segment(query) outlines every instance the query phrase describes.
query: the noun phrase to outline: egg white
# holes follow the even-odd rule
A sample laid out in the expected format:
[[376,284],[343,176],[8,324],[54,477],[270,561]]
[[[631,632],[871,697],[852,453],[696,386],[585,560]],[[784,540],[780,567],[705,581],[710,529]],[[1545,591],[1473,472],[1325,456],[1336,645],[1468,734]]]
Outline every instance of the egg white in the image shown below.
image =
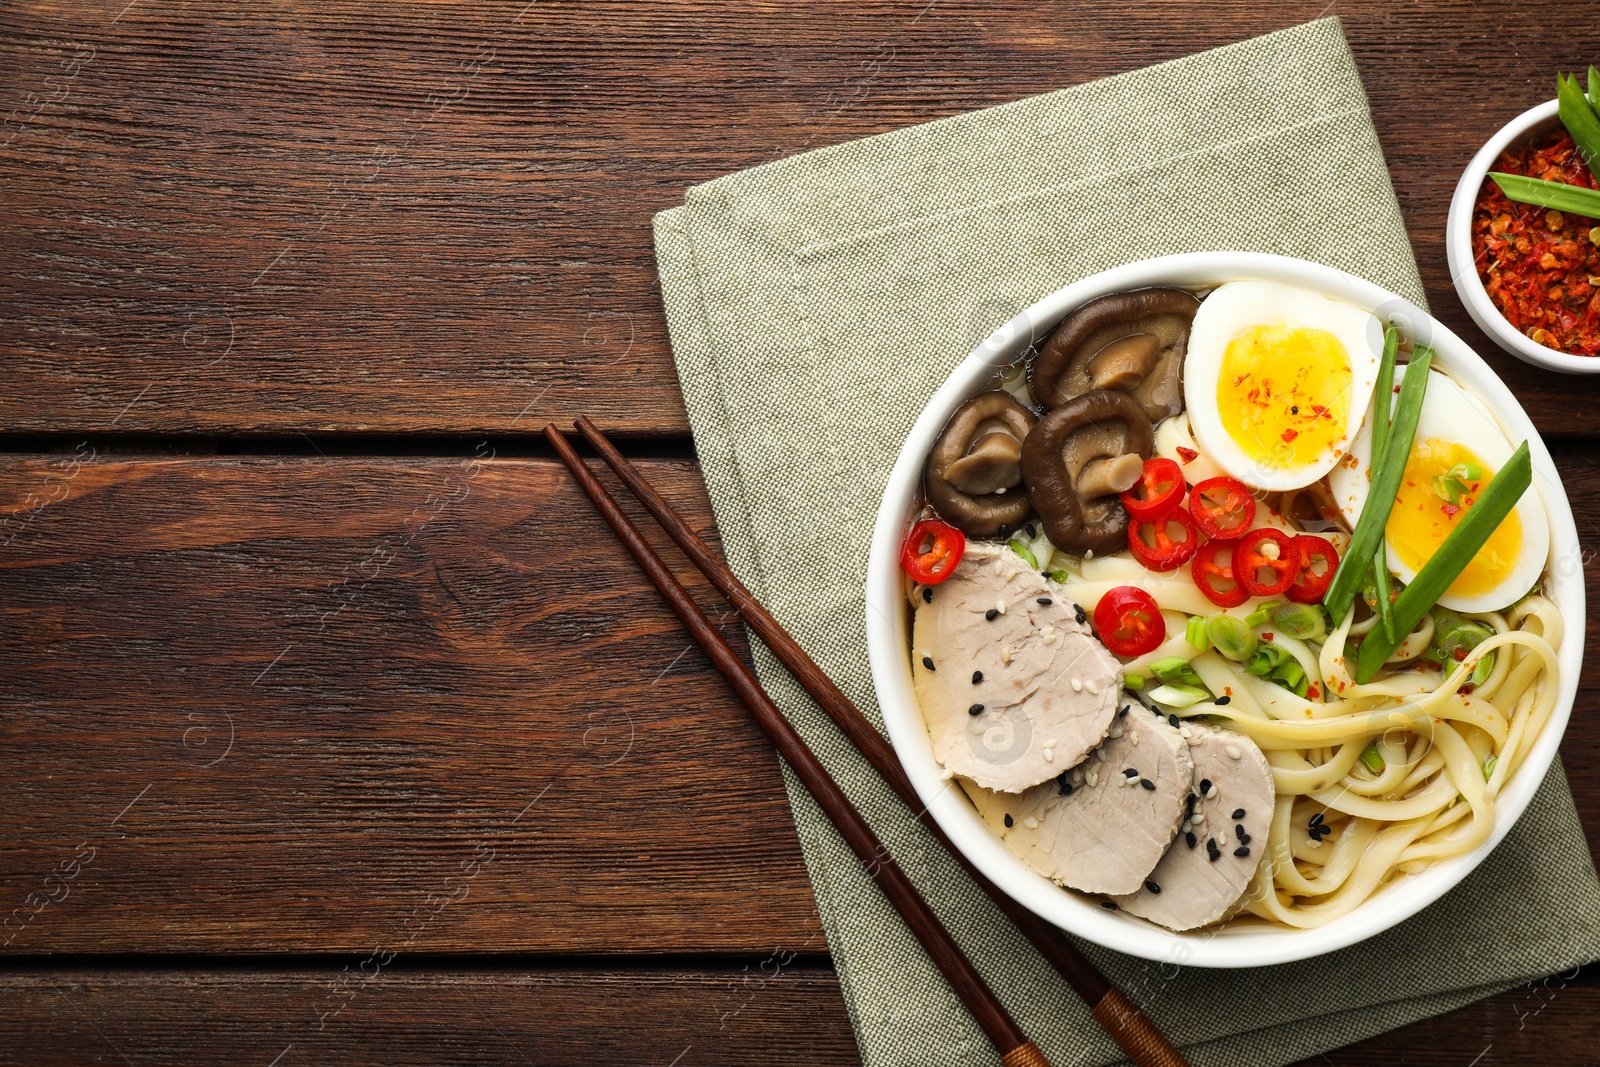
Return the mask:
[[[1498,472],[1515,452],[1513,446],[1483,405],[1443,372],[1431,371],[1419,417],[1414,443],[1435,439],[1457,442],[1467,447],[1492,469]],[[1535,485],[1531,485],[1514,508],[1522,527],[1522,540],[1517,560],[1510,573],[1490,591],[1472,598],[1445,594],[1438,603],[1460,613],[1498,611],[1515,603],[1531,589],[1545,569],[1551,543],[1546,509]],[[1349,451],[1349,459],[1339,463],[1329,475],[1329,486],[1345,520],[1353,528],[1369,494],[1371,475],[1371,414],[1369,410]],[[1404,565],[1391,545],[1387,555],[1389,570],[1407,584],[1414,580],[1417,572]],[[1395,386],[1404,381],[1406,366],[1396,367]]]
[[[1348,446],[1371,399],[1381,356],[1383,329],[1376,317],[1361,308],[1297,287],[1272,282],[1244,281],[1222,284],[1203,301],[1193,321],[1184,371],[1185,400],[1192,431],[1201,451],[1226,473],[1254,488],[1277,491],[1303,488],[1328,474]],[[1224,354],[1233,337],[1249,327],[1280,324],[1327,331],[1339,341],[1351,362],[1352,382],[1346,422],[1330,446],[1310,462],[1293,468],[1274,468],[1246,454],[1224,427],[1217,405],[1217,384]]]

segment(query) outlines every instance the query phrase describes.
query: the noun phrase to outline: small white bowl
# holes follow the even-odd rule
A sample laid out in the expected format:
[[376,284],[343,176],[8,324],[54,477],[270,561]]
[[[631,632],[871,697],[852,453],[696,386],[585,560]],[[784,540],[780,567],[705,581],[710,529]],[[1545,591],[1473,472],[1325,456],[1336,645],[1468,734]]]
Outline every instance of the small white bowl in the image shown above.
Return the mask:
[[[1267,254],[1221,251],[1168,256],[1129,264],[1083,279],[1041,299],[998,330],[959,365],[916,420],[890,474],[870,546],[866,591],[866,630],[871,673],[890,739],[921,800],[956,847],[1000,889],[1049,922],[1102,946],[1142,958],[1182,965],[1223,968],[1271,965],[1310,958],[1348,946],[1387,929],[1436,901],[1471,872],[1508,833],[1545,777],[1570,716],[1584,656],[1585,594],[1582,555],[1572,513],[1557,471],[1536,429],[1504,383],[1464,341],[1410,302],[1367,281],[1323,265]],[[1435,347],[1436,361],[1487,406],[1511,441],[1529,440],[1535,483],[1547,505],[1552,539],[1547,592],[1561,612],[1567,631],[1557,655],[1561,675],[1557,703],[1547,726],[1499,797],[1497,825],[1488,841],[1470,853],[1439,862],[1419,874],[1399,876],[1349,914],[1316,929],[1294,930],[1252,922],[1176,934],[1058,887],[1023,864],[984,823],[959,786],[942,780],[912,685],[907,610],[898,564],[900,543],[909,528],[925,459],[954,410],[989,380],[996,368],[1015,361],[1072,309],[1102,294],[1157,285],[1207,289],[1228,280],[1268,279],[1301,286],[1376,312],[1382,320],[1398,322],[1410,339]]]
[[1522,138],[1541,135],[1560,125],[1557,101],[1553,100],[1527,110],[1505,126],[1479,150],[1463,172],[1451,200],[1446,227],[1446,251],[1453,284],[1469,315],[1504,351],[1528,363],[1566,374],[1600,374],[1600,357],[1567,354],[1536,343],[1511,325],[1490,299],[1475,266],[1471,230],[1474,208],[1487,174],[1502,151]]

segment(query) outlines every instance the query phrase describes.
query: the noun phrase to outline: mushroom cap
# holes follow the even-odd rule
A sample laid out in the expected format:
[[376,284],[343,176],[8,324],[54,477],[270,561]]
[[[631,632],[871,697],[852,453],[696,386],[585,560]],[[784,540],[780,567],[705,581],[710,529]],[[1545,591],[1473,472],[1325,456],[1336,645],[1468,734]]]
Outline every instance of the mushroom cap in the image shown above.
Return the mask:
[[924,483],[928,499],[943,518],[970,537],[993,537],[1004,526],[1014,529],[1022,525],[1032,510],[1027,494],[1015,489],[1022,482],[1021,447],[1037,421],[1033,414],[1006,391],[996,390],[975,395],[956,410],[931,451],[925,469]]
[[1136,480],[1154,446],[1154,429],[1141,404],[1130,394],[1115,390],[1096,390],[1076,396],[1040,419],[1022,446],[1022,471],[1029,497],[1052,544],[1072,554],[1106,554],[1126,547],[1129,519],[1116,494]]
[[1191,293],[1172,288],[1149,288],[1098,297],[1069,314],[1050,335],[1029,368],[1029,383],[1034,397],[1047,408],[1054,408],[1083,393],[1099,389],[1115,389],[1129,393],[1139,401],[1152,425],[1183,410],[1182,368],[1190,326],[1201,301]]

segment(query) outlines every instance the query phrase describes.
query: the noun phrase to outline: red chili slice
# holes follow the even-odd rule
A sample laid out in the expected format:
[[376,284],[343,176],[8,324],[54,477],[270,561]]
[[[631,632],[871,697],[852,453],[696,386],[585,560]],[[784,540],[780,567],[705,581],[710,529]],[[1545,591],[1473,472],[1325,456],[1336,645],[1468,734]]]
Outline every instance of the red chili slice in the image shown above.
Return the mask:
[[1189,497],[1189,508],[1199,528],[1207,537],[1217,540],[1230,540],[1242,537],[1250,528],[1255,516],[1257,502],[1248,487],[1233,478],[1221,476],[1204,480],[1194,486]]
[[902,547],[901,564],[906,573],[916,582],[930,585],[942,582],[949,578],[962,558],[965,548],[965,538],[961,531],[939,520],[924,520],[914,525]]
[[[1272,527],[1262,527],[1248,532],[1235,544],[1233,558],[1233,571],[1236,582],[1251,596],[1263,597],[1283,594],[1292,586],[1301,571],[1300,555],[1289,536]],[[1266,550],[1266,545],[1272,545],[1275,550],[1271,555]],[[1266,581],[1262,579],[1263,571],[1271,576]]]
[[1301,534],[1292,538],[1292,543],[1298,554],[1300,573],[1286,593],[1288,600],[1302,604],[1316,604],[1322,601],[1339,565],[1339,556],[1331,541],[1315,535]]
[[1226,540],[1211,540],[1202,544],[1191,562],[1191,575],[1196,585],[1207,599],[1220,607],[1229,608],[1245,603],[1250,594],[1235,580],[1233,565],[1234,542]]
[[1094,625],[1100,639],[1110,651],[1119,656],[1129,658],[1145,655],[1159,647],[1166,637],[1165,621],[1154,598],[1144,590],[1131,586],[1119,586],[1108,591],[1097,604],[1093,614]]
[[1131,552],[1145,567],[1158,572],[1173,571],[1193,557],[1200,543],[1200,535],[1187,511],[1181,507],[1175,506],[1159,518],[1139,520],[1130,523],[1128,530],[1128,541]]
[[1130,516],[1136,520],[1155,519],[1169,512],[1180,502],[1187,487],[1183,474],[1177,463],[1164,457],[1153,457],[1145,461],[1140,479],[1134,486],[1120,494],[1120,500]]

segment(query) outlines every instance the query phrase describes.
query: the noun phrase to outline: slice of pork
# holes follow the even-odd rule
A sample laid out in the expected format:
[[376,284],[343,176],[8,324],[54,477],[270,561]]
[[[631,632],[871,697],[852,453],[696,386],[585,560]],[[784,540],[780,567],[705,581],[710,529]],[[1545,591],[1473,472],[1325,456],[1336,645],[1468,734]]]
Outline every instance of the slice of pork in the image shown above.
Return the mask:
[[1124,910],[1176,931],[1191,930],[1223,919],[1239,902],[1264,856],[1276,793],[1268,762],[1257,745],[1241,734],[1196,722],[1182,724],[1190,746],[1195,786],[1193,808],[1170,847],[1137,892],[1114,900]]
[[951,772],[992,790],[1017,793],[1049,780],[1081,761],[1106,735],[1119,705],[1121,666],[1078,617],[1082,611],[1008,546],[973,541],[951,577],[918,595],[913,630],[913,668],[916,692],[937,761]]
[[1038,873],[1068,887],[1092,893],[1133,894],[1161,858],[1183,818],[1192,782],[1192,763],[1187,744],[1177,729],[1135,704],[1117,717],[1107,739],[1079,766],[1021,795],[994,793],[963,782],[980,813],[1014,853]]

